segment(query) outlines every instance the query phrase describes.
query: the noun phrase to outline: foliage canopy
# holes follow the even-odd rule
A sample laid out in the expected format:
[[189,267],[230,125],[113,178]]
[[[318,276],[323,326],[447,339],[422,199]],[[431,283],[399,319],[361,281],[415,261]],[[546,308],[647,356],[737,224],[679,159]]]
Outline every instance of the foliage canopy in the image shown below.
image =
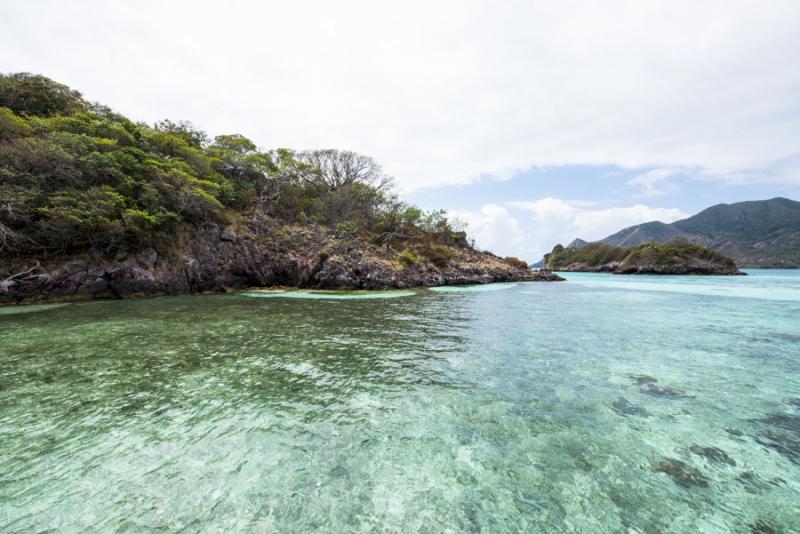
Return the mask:
[[[88,102],[75,90],[37,74],[0,74],[0,251],[15,253],[64,252],[93,248],[106,252],[122,246],[168,243],[178,224],[224,223],[244,214],[261,214],[289,223],[318,223],[350,234],[364,228],[386,242],[410,232],[425,231],[442,243],[466,243],[465,233],[453,227],[441,211],[427,213],[400,202],[392,192],[390,179],[373,159],[353,152],[328,149],[300,152],[284,148],[262,150],[251,140],[236,133],[212,138],[189,122],[164,120],[152,126],[130,120],[101,105]],[[445,261],[439,250],[431,251],[438,261]]]

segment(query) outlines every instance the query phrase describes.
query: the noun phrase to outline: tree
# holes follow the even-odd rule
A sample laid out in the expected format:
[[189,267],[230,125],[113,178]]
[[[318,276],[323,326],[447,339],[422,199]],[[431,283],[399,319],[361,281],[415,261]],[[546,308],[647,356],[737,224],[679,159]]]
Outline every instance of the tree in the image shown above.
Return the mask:
[[304,151],[297,156],[300,161],[309,165],[306,178],[313,181],[317,181],[325,185],[329,191],[334,191],[344,186],[352,184],[360,184],[370,186],[382,192],[390,188],[392,180],[383,171],[380,165],[370,157],[349,151],[340,151],[333,149]]
[[[101,105],[86,102],[78,92],[42,76],[20,73],[0,76],[0,251],[22,254],[50,251],[70,252],[95,247],[109,251],[117,247],[169,242],[179,223],[196,226],[233,221],[246,214],[255,220],[268,217],[280,224],[312,221],[349,233],[356,230],[388,245],[392,241],[467,245],[457,223],[449,220],[444,212],[425,212],[401,202],[391,190],[391,180],[374,159],[354,152],[328,149],[299,152],[284,148],[263,151],[251,140],[239,134],[220,135],[212,139],[189,122],[164,120],[152,126],[134,122]],[[444,252],[431,249],[430,256],[445,261]]]
[[6,107],[18,114],[41,116],[47,116],[86,109],[87,105],[79,92],[71,89],[44,76],[27,73],[16,73],[8,75],[0,75],[0,107]]
[[32,132],[32,128],[21,118],[16,115],[8,108],[0,107],[0,142],[6,141],[18,137],[29,136]]
[[230,134],[228,135],[220,135],[214,138],[211,148],[214,148],[224,152],[233,152],[239,154],[244,154],[257,151],[257,147],[252,141],[240,134]]
[[184,121],[174,122],[168,119],[166,119],[156,123],[154,129],[159,132],[163,132],[182,139],[189,145],[195,148],[201,148],[208,143],[208,135],[203,131],[198,129],[190,121]]

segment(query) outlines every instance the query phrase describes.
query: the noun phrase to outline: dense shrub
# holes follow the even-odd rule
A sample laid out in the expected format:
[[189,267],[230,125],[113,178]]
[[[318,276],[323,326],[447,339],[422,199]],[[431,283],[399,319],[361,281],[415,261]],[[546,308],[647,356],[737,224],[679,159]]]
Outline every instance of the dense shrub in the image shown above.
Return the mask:
[[547,258],[547,263],[549,267],[556,269],[574,263],[581,263],[593,266],[614,262],[622,261],[627,255],[627,249],[602,243],[590,243],[580,249],[572,248],[566,248],[560,245],[556,246]]
[[446,246],[435,244],[425,244],[417,248],[418,252],[426,258],[437,267],[444,267],[448,265],[453,256],[453,252]]
[[[28,74],[0,75],[0,250],[25,253],[50,250],[61,251],[91,247],[109,249],[131,243],[142,244],[173,234],[177,223],[225,222],[237,213],[263,214],[285,222],[316,223],[348,233],[364,230],[385,246],[407,240],[466,245],[465,233],[451,224],[443,211],[424,212],[398,201],[390,189],[391,179],[372,158],[348,151],[322,150],[297,153],[288,149],[260,150],[253,141],[235,133],[212,138],[189,122],[161,121],[152,126],[133,122],[103,106],[85,101],[78,92],[45,77]],[[447,248],[433,248],[426,254],[433,262],[444,263],[449,259]]]
[[417,263],[419,259],[416,254],[411,251],[407,249],[400,253],[396,256],[396,260],[403,264],[407,266],[412,266]]
[[48,116],[58,113],[65,113],[85,109],[88,105],[81,97],[80,93],[43,76],[24,73],[13,74],[0,76],[0,107],[8,108],[17,114],[43,116]]
[[664,244],[652,242],[630,248],[624,263],[629,263],[641,261],[647,261],[659,265],[666,265],[683,263],[688,257],[695,257],[713,262],[720,262],[735,268],[735,262],[731,259],[718,252],[693,243],[684,238],[676,238]]

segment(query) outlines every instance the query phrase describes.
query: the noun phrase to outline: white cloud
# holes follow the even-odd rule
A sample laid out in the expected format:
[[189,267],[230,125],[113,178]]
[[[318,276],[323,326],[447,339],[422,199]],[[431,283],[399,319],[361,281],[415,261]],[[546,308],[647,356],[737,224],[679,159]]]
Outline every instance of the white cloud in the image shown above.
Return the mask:
[[507,207],[525,212],[525,217],[516,217],[504,207],[494,204],[485,205],[479,212],[457,211],[450,214],[468,223],[468,232],[476,241],[477,245],[501,255],[516,255],[531,261],[537,261],[557,243],[566,244],[578,237],[590,241],[601,239],[628,226],[656,220],[668,223],[688,217],[689,213],[673,208],[655,208],[640,204],[624,207],[599,208],[579,201],[570,201],[550,197],[531,201],[515,201],[506,203]]
[[506,208],[495,204],[486,204],[477,213],[464,210],[455,210],[448,212],[448,218],[452,221],[457,220],[466,223],[469,238],[475,240],[477,246],[484,250],[489,250],[505,256],[516,254],[525,247],[527,235],[517,219],[511,216]]
[[667,195],[677,193],[680,189],[678,185],[668,180],[679,172],[678,170],[669,168],[664,168],[660,169],[654,169],[638,175],[626,182],[626,185],[639,188],[641,196],[654,197]]
[[89,0],[77,3],[53,0],[5,1],[0,19],[0,43],[4,70],[41,72],[69,84],[135,118],[150,121],[166,117],[191,119],[214,134],[238,130],[264,146],[349,148],[375,156],[406,190],[432,185],[469,182],[483,175],[502,177],[533,166],[576,164],[612,164],[627,168],[687,168],[713,180],[800,183],[797,165],[784,165],[800,153],[800,40],[800,2],[740,0],[698,2],[687,0],[580,2],[491,2],[487,0],[386,3],[363,0],[278,2],[142,1],[129,3]]

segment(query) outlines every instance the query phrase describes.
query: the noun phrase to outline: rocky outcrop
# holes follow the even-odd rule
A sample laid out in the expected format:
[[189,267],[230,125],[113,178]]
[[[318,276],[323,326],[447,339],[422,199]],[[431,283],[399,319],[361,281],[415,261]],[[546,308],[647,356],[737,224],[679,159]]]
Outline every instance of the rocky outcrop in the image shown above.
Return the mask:
[[97,298],[117,298],[235,290],[252,287],[284,286],[326,289],[387,289],[511,281],[555,281],[563,279],[547,271],[535,272],[510,265],[495,255],[460,246],[447,247],[452,256],[447,262],[435,265],[422,257],[412,263],[398,261],[396,249],[373,244],[364,236],[332,232],[318,226],[282,226],[268,219],[240,222],[228,226],[209,225],[198,230],[187,228],[177,234],[177,243],[165,252],[150,248],[134,251],[119,250],[111,256],[97,251],[68,257],[0,258],[0,304],[25,303],[53,300],[79,300]]
[[737,269],[735,265],[730,265],[726,263],[705,260],[693,258],[685,263],[662,264],[646,261],[629,264],[624,263],[614,268],[613,272],[616,274],[645,274],[678,275],[742,275],[746,274]]
[[724,264],[701,260],[682,263],[661,264],[653,262],[638,262],[626,264],[622,262],[612,262],[596,265],[592,265],[585,263],[574,263],[558,267],[557,270],[561,272],[587,272],[621,274],[682,275],[742,275],[746,274],[734,267]]
[[648,243],[629,248],[616,247],[602,243],[590,243],[580,248],[556,246],[553,251],[545,256],[545,264],[549,269],[565,272],[593,272],[623,274],[686,275],[744,275],[732,260],[719,253],[681,239],[671,241],[666,244]]

